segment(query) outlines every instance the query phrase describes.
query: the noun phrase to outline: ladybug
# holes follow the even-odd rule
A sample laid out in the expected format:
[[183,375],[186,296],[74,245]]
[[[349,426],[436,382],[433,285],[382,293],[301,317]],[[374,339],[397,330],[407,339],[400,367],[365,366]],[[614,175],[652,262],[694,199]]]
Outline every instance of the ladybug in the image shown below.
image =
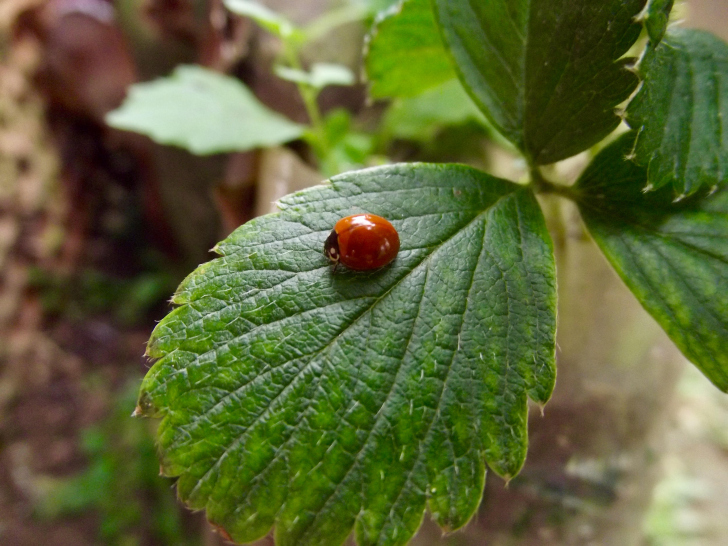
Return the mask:
[[378,269],[390,263],[395,259],[400,247],[399,235],[390,222],[379,216],[367,213],[349,216],[341,219],[336,223],[324,246],[324,254],[334,265],[334,273],[339,263],[353,270],[362,271]]

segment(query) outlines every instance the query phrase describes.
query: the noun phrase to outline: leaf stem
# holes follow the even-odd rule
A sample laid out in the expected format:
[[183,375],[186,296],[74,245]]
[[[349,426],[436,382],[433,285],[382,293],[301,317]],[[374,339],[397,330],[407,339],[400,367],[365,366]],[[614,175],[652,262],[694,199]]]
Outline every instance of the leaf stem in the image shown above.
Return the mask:
[[577,201],[577,196],[575,191],[571,187],[553,182],[544,177],[538,166],[532,165],[531,164],[530,171],[531,180],[530,185],[536,193],[547,194],[554,194],[573,201]]
[[[302,82],[297,82],[296,84],[303,101],[310,122],[311,130],[309,142],[313,148],[319,162],[327,155],[328,145],[326,134],[323,122],[323,118],[317,102],[318,90]],[[298,70],[303,71],[303,66],[299,57],[297,48],[292,44],[286,43],[284,47],[287,60],[291,68]]]

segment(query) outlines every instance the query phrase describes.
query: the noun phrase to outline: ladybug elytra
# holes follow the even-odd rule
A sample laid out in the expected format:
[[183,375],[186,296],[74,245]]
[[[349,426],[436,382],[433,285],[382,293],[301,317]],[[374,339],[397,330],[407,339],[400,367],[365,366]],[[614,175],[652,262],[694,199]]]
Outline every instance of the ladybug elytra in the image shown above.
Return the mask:
[[324,246],[324,254],[334,265],[334,272],[339,263],[353,270],[361,271],[378,269],[392,262],[395,258],[399,250],[400,244],[398,233],[389,221],[377,215],[365,213],[350,216],[340,219],[335,225]]

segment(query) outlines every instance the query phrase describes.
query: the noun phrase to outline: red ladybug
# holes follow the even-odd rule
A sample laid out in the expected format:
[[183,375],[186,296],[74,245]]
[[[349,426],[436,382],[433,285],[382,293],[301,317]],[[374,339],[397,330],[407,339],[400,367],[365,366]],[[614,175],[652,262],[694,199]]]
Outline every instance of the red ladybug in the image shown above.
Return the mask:
[[334,272],[339,263],[353,270],[361,271],[381,268],[394,260],[399,250],[400,244],[398,233],[389,221],[379,216],[367,213],[354,215],[340,219],[335,225],[324,246],[324,254],[334,265]]

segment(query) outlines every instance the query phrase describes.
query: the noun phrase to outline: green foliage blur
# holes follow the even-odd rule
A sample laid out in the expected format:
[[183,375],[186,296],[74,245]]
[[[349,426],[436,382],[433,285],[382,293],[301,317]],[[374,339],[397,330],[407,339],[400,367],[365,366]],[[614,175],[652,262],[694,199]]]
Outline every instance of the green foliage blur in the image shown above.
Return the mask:
[[89,316],[102,313],[110,313],[114,320],[122,326],[132,326],[141,323],[153,308],[164,301],[179,280],[174,274],[160,270],[146,272],[130,278],[117,278],[95,269],[85,269],[71,276],[57,274],[38,268],[30,268],[30,285],[39,292],[41,302],[47,315],[52,316],[61,316],[73,320],[81,320]]
[[136,546],[144,544],[160,544],[180,546],[194,546],[200,543],[198,531],[186,529],[171,481],[160,478],[153,435],[155,423],[129,418],[135,406],[138,379],[134,378],[129,380],[114,400],[112,409],[105,421],[84,430],[81,439],[82,448],[89,461],[88,468],[78,475],[54,482],[45,497],[36,507],[35,514],[42,519],[54,519],[81,514],[91,510],[99,517],[98,537],[102,544],[113,546]]

